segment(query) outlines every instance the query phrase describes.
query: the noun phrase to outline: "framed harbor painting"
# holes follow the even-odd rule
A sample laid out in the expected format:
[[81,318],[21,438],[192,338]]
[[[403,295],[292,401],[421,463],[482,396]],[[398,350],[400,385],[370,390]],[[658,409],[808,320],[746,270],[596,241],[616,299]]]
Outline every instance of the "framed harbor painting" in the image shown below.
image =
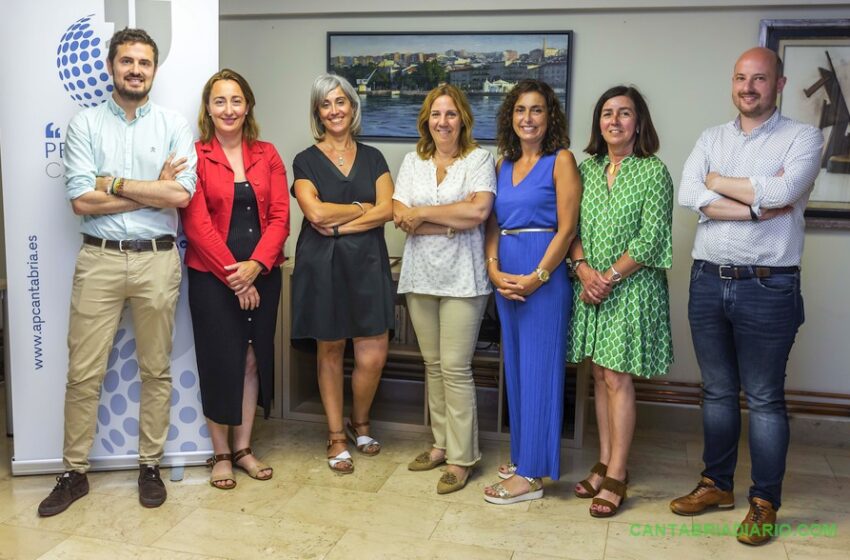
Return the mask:
[[419,139],[416,123],[423,99],[432,88],[444,83],[455,85],[466,93],[474,116],[474,137],[480,142],[494,142],[496,135],[496,118],[499,107],[507,94],[521,79],[539,79],[551,85],[558,96],[566,114],[569,100],[572,42],[572,31],[540,32],[470,32],[364,33],[331,32],[327,33],[328,71],[346,77],[357,90],[360,97],[362,116],[362,137],[375,140],[399,140],[410,141]]
[[760,44],[776,51],[784,62],[784,72],[787,82],[779,100],[780,111],[783,115],[819,127],[824,135],[824,148],[821,160],[821,167],[805,213],[808,226],[850,229],[850,114],[847,107],[850,102],[850,19],[829,20],[761,20]]

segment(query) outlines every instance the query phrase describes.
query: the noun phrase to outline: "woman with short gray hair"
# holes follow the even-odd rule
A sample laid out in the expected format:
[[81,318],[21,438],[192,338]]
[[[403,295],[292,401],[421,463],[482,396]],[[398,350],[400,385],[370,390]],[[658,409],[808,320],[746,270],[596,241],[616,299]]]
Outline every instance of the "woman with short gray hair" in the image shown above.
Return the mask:
[[[393,289],[383,225],[392,218],[393,183],[385,159],[377,149],[357,142],[355,138],[360,129],[360,102],[357,93],[346,79],[332,74],[324,74],[315,79],[311,93],[311,126],[316,143],[297,155],[293,164],[295,179],[292,192],[305,216],[296,246],[292,296],[292,339],[314,339],[317,344],[317,367],[319,388],[328,423],[328,466],[337,474],[350,474],[355,468],[347,448],[346,435],[363,455],[372,456],[380,452],[381,444],[369,434],[369,413],[387,355],[389,330],[394,324]],[[353,339],[354,365],[351,381],[353,400],[350,418],[343,422],[343,357],[347,339]]]

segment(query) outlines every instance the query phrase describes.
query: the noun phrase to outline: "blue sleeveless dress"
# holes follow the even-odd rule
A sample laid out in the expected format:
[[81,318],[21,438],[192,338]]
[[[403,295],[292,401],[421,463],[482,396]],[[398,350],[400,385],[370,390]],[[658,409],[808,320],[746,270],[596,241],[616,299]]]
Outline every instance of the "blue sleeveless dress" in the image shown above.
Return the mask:
[[[560,475],[560,455],[567,342],[572,306],[572,293],[566,265],[563,261],[551,274],[549,282],[542,285],[524,302],[508,300],[496,292],[496,302],[500,318],[511,438],[511,460],[518,466],[517,473],[529,477],[549,477],[556,481]],[[503,160],[498,177],[498,189],[493,209],[500,229],[541,228],[557,228],[556,197],[553,175],[556,154],[542,156],[524,179],[513,186],[513,162]],[[514,274],[528,274],[537,268],[555,232],[523,232],[499,237],[499,263],[501,271]]]

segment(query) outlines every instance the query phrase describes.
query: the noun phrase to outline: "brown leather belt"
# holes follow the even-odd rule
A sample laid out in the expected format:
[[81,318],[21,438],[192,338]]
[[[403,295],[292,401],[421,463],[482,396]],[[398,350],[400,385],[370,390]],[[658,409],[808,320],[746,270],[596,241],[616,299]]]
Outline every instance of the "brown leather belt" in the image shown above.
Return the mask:
[[736,280],[740,279],[763,278],[769,277],[775,275],[785,275],[798,273],[800,269],[796,266],[782,267],[773,267],[750,265],[718,265],[704,261],[703,270],[709,273],[718,275],[722,279],[732,279]]
[[83,234],[83,241],[85,244],[124,252],[137,252],[154,251],[154,243],[157,250],[169,250],[173,248],[175,240],[173,236],[164,236],[154,239],[126,240],[105,240],[85,234]]

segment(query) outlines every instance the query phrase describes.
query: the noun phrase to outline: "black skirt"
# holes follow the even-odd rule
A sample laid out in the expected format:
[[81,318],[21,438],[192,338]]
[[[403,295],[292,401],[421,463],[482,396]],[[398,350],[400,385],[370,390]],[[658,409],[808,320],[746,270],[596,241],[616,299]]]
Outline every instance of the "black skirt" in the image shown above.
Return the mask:
[[262,406],[266,419],[269,414],[273,390],[274,360],[274,342],[281,287],[281,271],[276,267],[268,274],[258,276],[254,284],[260,296],[260,306],[254,310],[242,310],[233,291],[211,273],[188,269],[189,304],[192,318],[196,353],[204,415],[218,424],[240,425],[242,421],[242,404],[246,353],[249,343],[253,346],[256,357],[260,389],[257,404]]

